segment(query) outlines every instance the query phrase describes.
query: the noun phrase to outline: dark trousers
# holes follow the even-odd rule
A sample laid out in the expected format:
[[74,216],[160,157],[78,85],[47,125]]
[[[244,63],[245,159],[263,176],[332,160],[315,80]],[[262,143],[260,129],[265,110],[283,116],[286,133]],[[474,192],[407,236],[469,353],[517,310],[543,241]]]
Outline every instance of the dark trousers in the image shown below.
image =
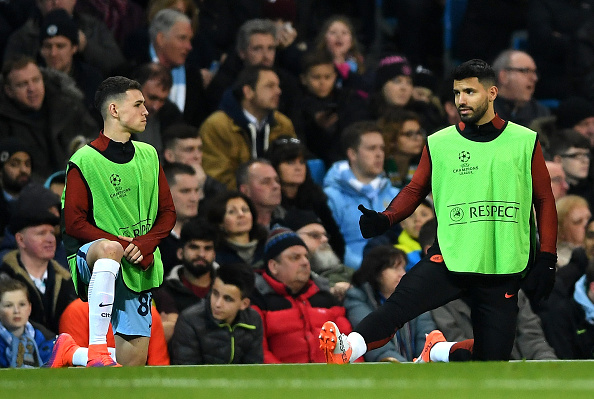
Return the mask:
[[407,322],[427,311],[434,309],[460,297],[468,297],[471,304],[474,344],[472,360],[509,360],[515,337],[518,309],[517,298],[520,282],[520,275],[490,275],[464,274],[450,272],[436,250],[432,248],[427,256],[414,266],[402,279],[394,292],[383,305],[363,319],[354,329],[363,336],[369,350],[382,346]]

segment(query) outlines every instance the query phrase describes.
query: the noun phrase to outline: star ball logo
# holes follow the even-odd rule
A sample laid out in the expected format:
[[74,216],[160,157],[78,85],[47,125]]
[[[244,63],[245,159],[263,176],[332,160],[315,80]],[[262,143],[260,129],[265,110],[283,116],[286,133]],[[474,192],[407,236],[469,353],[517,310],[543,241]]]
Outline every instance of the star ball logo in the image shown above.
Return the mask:
[[110,177],[110,183],[115,187],[119,186],[121,183],[121,179],[119,175],[117,174],[112,174]]
[[461,151],[458,156],[459,160],[464,163],[465,163],[469,162],[470,158],[470,153],[467,151]]
[[463,150],[458,153],[458,159],[461,163],[459,168],[454,168],[453,171],[454,174],[464,175],[468,175],[472,174],[478,170],[478,166],[471,166],[469,163],[471,156],[470,151]]

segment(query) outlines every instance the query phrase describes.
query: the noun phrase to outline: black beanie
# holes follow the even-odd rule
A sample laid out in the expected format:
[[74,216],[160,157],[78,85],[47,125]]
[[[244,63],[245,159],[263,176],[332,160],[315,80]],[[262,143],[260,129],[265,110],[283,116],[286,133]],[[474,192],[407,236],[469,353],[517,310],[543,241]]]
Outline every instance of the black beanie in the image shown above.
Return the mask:
[[315,223],[318,224],[322,224],[322,222],[318,216],[314,212],[310,210],[305,210],[294,208],[289,210],[288,210],[283,220],[282,221],[283,225],[289,228],[295,232],[301,228],[307,225]]
[[40,42],[47,38],[52,38],[56,36],[63,36],[69,39],[73,45],[78,45],[79,41],[78,27],[76,23],[66,11],[62,9],[55,9],[46,14],[41,27],[39,38]]
[[301,245],[307,249],[307,247],[303,240],[291,229],[279,225],[275,225],[269,234],[264,249],[264,264],[267,269],[269,259],[274,259],[286,249],[296,245]]
[[406,57],[399,55],[393,55],[381,59],[376,70],[375,83],[375,90],[381,90],[385,83],[394,78],[401,75],[408,76],[412,76],[412,69]]

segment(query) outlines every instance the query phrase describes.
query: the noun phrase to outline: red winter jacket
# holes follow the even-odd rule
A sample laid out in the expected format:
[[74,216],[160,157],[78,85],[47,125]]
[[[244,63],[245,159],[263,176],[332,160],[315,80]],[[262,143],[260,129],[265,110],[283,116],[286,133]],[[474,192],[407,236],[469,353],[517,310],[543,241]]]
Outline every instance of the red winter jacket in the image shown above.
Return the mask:
[[348,334],[353,329],[345,315],[345,308],[338,305],[337,301],[327,289],[321,289],[311,278],[303,289],[296,295],[291,295],[285,285],[276,280],[266,273],[257,276],[255,293],[252,299],[252,305],[261,315],[264,328],[263,344],[264,354],[264,363],[325,363],[325,357],[319,346],[318,335],[324,322],[330,320],[336,323],[342,333]]

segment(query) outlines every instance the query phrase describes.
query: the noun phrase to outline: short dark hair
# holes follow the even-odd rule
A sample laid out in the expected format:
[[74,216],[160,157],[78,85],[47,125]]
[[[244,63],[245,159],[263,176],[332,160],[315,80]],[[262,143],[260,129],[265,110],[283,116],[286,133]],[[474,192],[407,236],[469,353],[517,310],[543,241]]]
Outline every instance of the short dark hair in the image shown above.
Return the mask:
[[239,165],[239,166],[236,172],[236,185],[238,189],[242,184],[247,184],[249,179],[249,170],[250,166],[256,163],[260,163],[273,166],[269,159],[259,157],[257,158],[251,159]]
[[171,186],[175,184],[175,180],[176,176],[181,174],[185,174],[193,176],[196,175],[196,171],[192,166],[185,164],[177,162],[173,162],[171,163],[165,163],[163,166],[163,170],[168,183]]
[[350,148],[356,150],[359,146],[361,142],[361,136],[368,133],[373,132],[377,132],[382,133],[379,125],[374,121],[370,120],[361,121],[355,122],[346,127],[343,132],[341,137],[343,151],[346,152]]
[[362,260],[360,268],[356,270],[352,277],[353,285],[360,287],[365,283],[369,283],[375,292],[379,291],[379,283],[378,278],[382,271],[392,266],[396,260],[400,258],[404,260],[405,264],[409,262],[405,252],[391,245],[380,245],[375,247],[374,247],[367,252]]
[[216,245],[218,241],[219,236],[217,227],[203,218],[192,218],[182,226],[180,237],[180,243],[182,248],[187,243],[192,240],[211,241]]
[[332,56],[329,51],[325,50],[314,50],[304,54],[301,60],[301,73],[305,74],[312,68],[316,66],[323,65],[332,65],[334,68],[334,61]]
[[240,291],[242,299],[250,296],[255,286],[255,274],[250,265],[243,263],[230,263],[226,264],[223,262],[215,272],[215,278],[220,278],[223,283],[236,286]]
[[552,157],[563,154],[572,147],[583,149],[590,149],[590,141],[583,135],[573,129],[564,129],[557,132],[547,139],[549,139],[549,146],[548,151]]
[[141,65],[135,69],[132,75],[132,79],[137,80],[142,87],[145,83],[150,80],[155,80],[164,88],[168,90],[172,88],[173,82],[172,76],[170,70],[161,64],[150,62]]
[[0,300],[4,294],[8,292],[15,291],[19,290],[25,292],[28,301],[30,302],[29,292],[27,286],[22,282],[18,280],[8,277],[2,276],[4,277],[0,277]]
[[194,126],[184,123],[177,123],[170,126],[164,131],[162,136],[163,144],[163,149],[169,149],[173,148],[177,140],[183,139],[198,138],[199,136],[199,129]]
[[252,66],[247,66],[242,69],[233,85],[232,93],[237,100],[240,101],[243,99],[243,86],[249,86],[254,90],[260,77],[260,73],[263,71],[271,71],[276,73],[275,69],[271,67],[260,65],[250,65]]
[[141,86],[137,81],[121,76],[114,76],[106,79],[100,84],[95,94],[95,100],[94,104],[97,110],[99,110],[104,118],[106,118],[106,111],[104,108],[104,104],[109,100],[124,94],[129,90],[141,90]]
[[452,74],[452,79],[458,81],[474,77],[478,78],[478,80],[484,87],[496,85],[496,75],[492,67],[486,62],[480,59],[473,59],[456,66]]
[[419,232],[418,241],[421,246],[422,251],[424,252],[427,245],[431,245],[435,242],[437,231],[437,222],[436,218],[432,218],[424,223],[421,227]]
[[17,55],[10,58],[4,62],[2,69],[2,74],[4,85],[9,85],[9,81],[8,76],[13,70],[19,70],[24,68],[31,63],[37,66],[37,62],[32,57],[25,55]]

